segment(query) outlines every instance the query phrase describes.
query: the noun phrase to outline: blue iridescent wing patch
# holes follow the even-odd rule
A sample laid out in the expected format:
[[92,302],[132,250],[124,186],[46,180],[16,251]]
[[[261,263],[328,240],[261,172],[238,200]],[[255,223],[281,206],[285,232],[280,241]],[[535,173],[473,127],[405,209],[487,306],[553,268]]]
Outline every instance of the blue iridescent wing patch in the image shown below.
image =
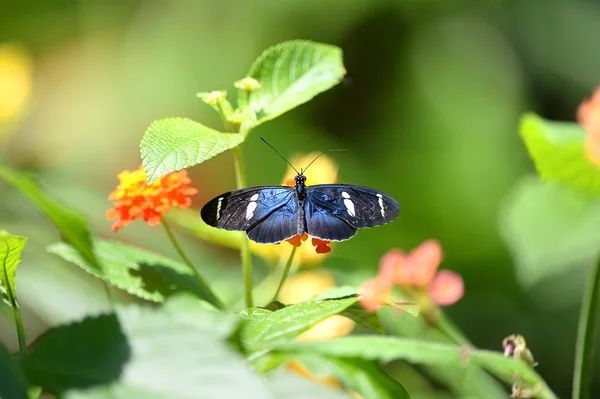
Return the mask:
[[[208,202],[201,210],[201,217],[208,225],[226,230],[255,231],[253,235],[258,238],[266,236],[258,225],[265,223],[273,229],[276,222],[288,225],[285,216],[293,212],[294,216],[296,212],[296,204],[293,187],[275,186],[260,186],[237,190],[222,194]],[[291,237],[296,234],[288,235],[289,226],[279,228],[281,238],[271,242],[278,242]],[[281,217],[271,217],[276,213],[281,213]],[[293,225],[295,227],[295,217]]]

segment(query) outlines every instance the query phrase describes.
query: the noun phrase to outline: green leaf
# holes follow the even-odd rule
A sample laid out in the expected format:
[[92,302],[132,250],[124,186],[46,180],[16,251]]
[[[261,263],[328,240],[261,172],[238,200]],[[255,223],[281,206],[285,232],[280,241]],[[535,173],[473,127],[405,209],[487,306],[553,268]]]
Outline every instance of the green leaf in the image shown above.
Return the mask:
[[333,315],[340,313],[357,302],[357,297],[349,297],[351,298],[310,301],[288,306],[283,309],[270,313],[264,317],[249,321],[245,325],[242,331],[242,341],[248,346],[253,349],[267,348],[273,345],[293,339],[317,323]]
[[557,122],[546,120],[532,113],[528,113],[523,116],[520,126],[520,133],[535,164],[536,168],[542,179],[558,181],[567,185],[595,195],[600,195],[600,168],[592,164],[587,160],[584,149],[585,131],[582,126],[574,123]]
[[385,329],[381,323],[378,316],[377,312],[370,312],[365,309],[362,305],[358,304],[353,304],[340,314],[351,319],[357,323],[374,331],[381,334],[385,333]]
[[244,320],[254,321],[263,319],[273,313],[273,311],[263,308],[257,307],[253,307],[244,310],[239,313],[239,316]]
[[216,306],[215,299],[198,281],[194,276],[187,265],[151,252],[121,243],[96,239],[95,242],[96,252],[103,269],[103,274],[97,273],[79,254],[66,244],[60,243],[53,244],[48,247],[48,251],[61,257],[66,260],[79,266],[84,270],[131,294],[150,301],[161,302],[167,297],[177,293],[185,292],[190,293]]
[[566,272],[570,266],[590,261],[596,258],[600,252],[600,243],[597,238],[597,232],[600,227],[600,201],[575,189],[569,188],[557,182],[545,182],[536,177],[528,177],[521,180],[508,198],[504,202],[500,220],[501,233],[512,253],[517,267],[517,276],[524,285],[531,286],[551,276]]
[[184,118],[169,118],[154,121],[145,132],[140,145],[142,162],[146,176],[147,183],[150,184],[166,174],[196,165],[240,144],[245,139],[241,134],[233,133],[221,133],[192,120]]
[[[117,306],[116,315],[106,316],[118,321],[109,325],[94,323],[97,318],[87,318],[80,323],[66,326],[64,331],[55,332],[54,342],[40,342],[36,357],[27,361],[38,370],[37,380],[42,380],[51,392],[63,392],[66,388],[79,390],[68,394],[70,398],[96,397],[129,398],[171,398],[175,399],[204,398],[270,398],[269,389],[263,380],[249,370],[242,356],[232,350],[227,340],[236,327],[237,321],[234,315],[207,310],[202,302],[188,296],[170,298],[160,309],[137,305]],[[93,387],[100,377],[113,382],[103,382],[105,386],[91,391],[92,397],[82,390]],[[53,365],[52,369],[39,366],[41,365]]]
[[110,382],[118,379],[131,355],[131,349],[125,336],[122,332],[116,314],[89,317],[80,322],[56,327],[49,330],[37,339],[27,352],[25,366],[28,379],[32,384],[40,386],[46,391],[57,393],[62,392],[70,388],[79,388]]
[[[351,399],[348,395],[343,392],[326,387],[290,373],[277,371],[265,379],[265,386],[267,386],[270,394],[265,397],[263,393],[252,391],[248,391],[236,397],[247,399]],[[165,398],[165,393],[141,387],[126,386],[122,384],[112,384],[114,385],[85,390],[71,391],[66,395],[66,399],[161,399]],[[173,392],[169,392],[169,398],[178,399],[189,399],[191,396],[173,396]],[[217,396],[201,396],[196,396],[198,399],[211,399],[220,398]]]
[[375,399],[396,399],[409,398],[409,395],[401,384],[390,377],[377,365],[372,362],[357,358],[341,358],[320,356],[317,354],[302,354],[294,358],[299,361],[313,373],[319,376],[331,375],[340,380],[346,388],[360,393],[364,398]]
[[378,336],[351,336],[323,342],[301,342],[293,341],[277,344],[275,349],[289,353],[314,354],[338,357],[359,357],[364,359],[379,360],[385,362],[401,359],[415,364],[453,367],[457,368],[464,367],[471,362],[487,369],[505,381],[512,384],[514,377],[514,373],[519,373],[522,379],[531,386],[539,384],[541,389],[547,395],[539,397],[554,397],[540,376],[528,365],[523,361],[505,357],[501,353],[443,344],[414,339]]
[[27,388],[27,383],[24,374],[10,354],[5,346],[0,341],[0,398],[23,399],[28,399]]
[[240,90],[238,95],[240,108],[244,109],[248,107],[254,111],[257,120],[255,126],[272,119],[308,101],[318,94],[329,89],[341,81],[345,73],[341,49],[335,46],[322,44],[309,41],[288,41],[267,49],[252,65],[247,75],[257,80],[261,86],[258,90],[249,94]]
[[[369,312],[357,302],[342,312],[341,315],[348,317],[357,323],[375,331],[379,333],[385,333],[385,329],[381,323],[377,312]],[[319,300],[346,297],[358,297],[358,288],[351,286],[338,286],[327,290],[315,296],[312,300]],[[396,307],[416,317],[419,313],[419,309],[418,305],[410,304],[395,304]]]
[[17,304],[15,289],[16,268],[21,260],[21,253],[25,245],[27,238],[20,236],[13,236],[4,231],[0,231],[0,290],[3,300],[10,306],[14,308]]
[[63,240],[75,248],[92,268],[100,271],[100,267],[93,250],[90,232],[86,220],[79,214],[63,205],[56,199],[43,191],[41,187],[32,178],[21,172],[15,170],[0,162],[0,178],[17,189],[46,217],[50,220],[59,231]]

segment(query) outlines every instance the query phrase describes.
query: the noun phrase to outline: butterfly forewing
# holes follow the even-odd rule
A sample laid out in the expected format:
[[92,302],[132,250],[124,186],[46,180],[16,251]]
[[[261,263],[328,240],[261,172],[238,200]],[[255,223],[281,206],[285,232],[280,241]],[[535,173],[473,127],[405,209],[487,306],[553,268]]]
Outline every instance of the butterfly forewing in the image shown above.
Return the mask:
[[[373,227],[385,224],[394,220],[399,215],[399,204],[393,198],[382,192],[369,188],[360,186],[340,184],[326,184],[326,185],[307,186],[307,203],[306,207],[313,206],[324,209],[326,214],[330,215],[343,220],[352,227],[357,228]],[[308,233],[311,234],[310,227]]]
[[291,203],[295,204],[294,190],[292,187],[274,186],[261,186],[232,191],[221,195],[208,202],[201,210],[201,216],[204,222],[212,226],[228,230],[234,230],[247,231],[268,218],[271,215]]

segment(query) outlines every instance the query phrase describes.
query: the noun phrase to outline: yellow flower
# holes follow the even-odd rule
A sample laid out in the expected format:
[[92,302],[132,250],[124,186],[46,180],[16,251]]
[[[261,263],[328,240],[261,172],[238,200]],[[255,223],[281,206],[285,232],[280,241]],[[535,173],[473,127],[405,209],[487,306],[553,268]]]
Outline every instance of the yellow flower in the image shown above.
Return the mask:
[[17,115],[25,106],[29,98],[32,85],[32,62],[30,57],[24,49],[14,45],[4,44],[0,44],[0,122],[9,119]]
[[[323,155],[311,165],[306,174],[306,185],[325,184],[336,183],[338,168],[327,155]],[[323,253],[329,252],[329,242],[321,240],[317,240],[311,237],[311,240],[307,240],[304,244],[298,247],[294,260],[295,265],[314,265],[323,261]],[[293,247],[286,243],[267,245],[250,242],[251,249],[255,254],[273,262],[286,261]],[[304,155],[298,155],[294,156],[290,159],[290,163],[298,169],[305,167],[320,153],[315,152]],[[283,185],[290,184],[289,180],[292,180],[297,173],[289,166],[282,180]],[[300,244],[300,239],[304,240],[308,237],[293,237],[291,245]]]

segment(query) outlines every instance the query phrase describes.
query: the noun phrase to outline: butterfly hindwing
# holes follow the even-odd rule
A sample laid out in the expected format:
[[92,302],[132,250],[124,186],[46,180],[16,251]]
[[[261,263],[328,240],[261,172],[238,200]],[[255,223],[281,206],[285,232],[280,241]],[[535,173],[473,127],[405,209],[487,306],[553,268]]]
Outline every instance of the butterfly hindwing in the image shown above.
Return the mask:
[[265,244],[277,243],[290,238],[298,234],[302,235],[303,229],[302,224],[300,224],[300,232],[298,221],[298,208],[296,200],[292,194],[292,198],[282,206],[275,209],[267,216],[263,218],[248,229],[247,234],[250,239],[258,243]]
[[201,210],[201,216],[205,223],[211,226],[227,230],[234,230],[247,231],[266,221],[269,216],[292,203],[295,205],[294,190],[292,187],[275,186],[260,186],[232,191],[221,195],[208,202]]
[[322,202],[313,197],[312,201],[309,193],[305,204],[306,232],[310,235],[324,240],[333,241],[339,241],[346,240],[352,237],[357,233],[357,229],[344,220],[337,215],[337,211],[331,209],[329,205]]
[[[324,184],[324,185],[307,186],[307,201],[325,210],[326,214],[331,215],[343,220],[352,227],[357,228],[373,227],[385,224],[394,220],[399,215],[399,205],[393,198],[382,192],[369,188],[360,186],[341,184]],[[309,219],[306,223],[310,223]]]

